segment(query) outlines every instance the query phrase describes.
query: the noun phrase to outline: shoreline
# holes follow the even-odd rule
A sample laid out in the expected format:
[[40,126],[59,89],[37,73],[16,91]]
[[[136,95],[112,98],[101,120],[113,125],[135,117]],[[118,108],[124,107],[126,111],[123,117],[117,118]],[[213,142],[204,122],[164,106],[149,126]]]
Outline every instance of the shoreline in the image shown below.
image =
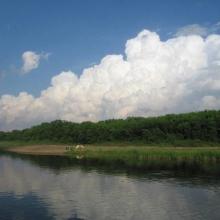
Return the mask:
[[67,152],[66,147],[67,146],[61,145],[32,145],[30,146],[24,146],[8,147],[3,149],[4,151],[16,153],[23,154],[34,155],[38,155],[59,156],[65,156]]
[[135,146],[131,147],[131,146],[124,147],[120,146],[102,146],[86,145],[84,149],[78,149],[72,148],[70,151],[65,148],[69,145],[49,145],[43,144],[41,145],[11,146],[13,147],[8,146],[1,149],[4,151],[22,155],[45,156],[63,156],[72,160],[77,164],[82,165],[88,165],[105,166],[111,168],[115,168],[134,169],[146,171],[178,171],[192,173],[198,173],[216,175],[220,175],[220,147],[169,147],[163,147],[143,146],[139,147]]
[[[175,153],[181,152],[185,152],[186,153],[191,151],[204,152],[219,152],[220,154],[220,146],[215,146],[197,147],[191,146],[193,147],[186,147],[176,146],[178,147],[170,146],[156,146],[152,145],[152,146],[148,145],[144,146],[138,146],[126,145],[128,146],[120,145],[84,145],[85,147],[86,148],[82,151],[85,153],[98,152],[101,153],[105,152],[105,153],[129,151],[141,152],[143,153],[147,151],[148,153],[151,152],[167,152],[167,151]],[[58,144],[28,144],[26,145],[20,145],[10,146],[10,145],[0,148],[0,150],[24,154],[45,155],[74,155],[74,154],[78,155],[81,151],[76,150],[75,147],[77,145],[72,145],[71,144],[72,150],[65,149],[71,145]]]

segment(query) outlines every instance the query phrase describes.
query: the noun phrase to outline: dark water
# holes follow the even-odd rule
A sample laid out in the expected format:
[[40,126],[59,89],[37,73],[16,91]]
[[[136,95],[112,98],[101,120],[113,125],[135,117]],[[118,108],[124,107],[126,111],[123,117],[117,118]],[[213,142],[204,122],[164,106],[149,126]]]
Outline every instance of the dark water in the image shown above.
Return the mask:
[[131,172],[98,169],[93,167],[84,167],[76,166],[71,160],[60,157],[31,156],[17,156],[0,154],[0,219],[14,220],[29,219],[43,220],[52,219],[64,219],[81,220],[79,219],[101,220],[105,219],[110,220],[123,220],[165,219],[169,220],[188,219],[203,219],[220,220],[220,181],[213,177],[175,177],[171,174],[159,173],[143,174]]

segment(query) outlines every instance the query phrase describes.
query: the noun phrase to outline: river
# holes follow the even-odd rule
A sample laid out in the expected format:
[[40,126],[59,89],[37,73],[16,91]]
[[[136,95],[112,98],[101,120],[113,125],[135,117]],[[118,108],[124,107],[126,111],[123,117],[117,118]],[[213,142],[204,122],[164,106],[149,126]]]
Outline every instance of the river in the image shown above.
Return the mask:
[[201,219],[220,220],[220,180],[216,177],[201,176],[192,177],[181,175],[175,175],[168,173],[140,173],[122,170],[111,170],[87,166],[87,167],[74,164],[71,160],[63,157],[53,156],[22,156],[11,154],[6,154],[0,153],[0,220],[7,220],[14,219],[19,220],[26,219],[47,220],[51,219],[86,220],[152,220],[158,220]]

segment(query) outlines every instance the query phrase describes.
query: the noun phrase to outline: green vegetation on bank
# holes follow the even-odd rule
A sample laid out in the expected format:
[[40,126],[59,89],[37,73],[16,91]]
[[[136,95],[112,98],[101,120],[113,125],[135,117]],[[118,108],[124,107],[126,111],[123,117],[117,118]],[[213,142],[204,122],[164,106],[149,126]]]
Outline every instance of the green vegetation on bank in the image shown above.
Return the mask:
[[10,141],[2,141],[1,139],[0,144],[0,150],[3,149],[10,147],[26,146],[39,145],[44,145],[49,144],[47,145],[57,144],[57,142],[55,143],[56,142],[46,141],[21,141],[17,140],[19,141],[14,140]]
[[58,120],[48,123],[43,123],[28,129],[20,130],[16,130],[9,132],[0,132],[0,150],[9,147],[21,146],[60,144],[72,145],[77,144],[86,144],[85,150],[73,150],[66,152],[70,157],[78,163],[82,164],[105,165],[108,167],[150,170],[183,170],[187,172],[197,172],[213,174],[220,174],[220,111],[203,111],[192,113],[145,118],[139,117],[130,117],[126,119],[108,120],[95,123],[90,122],[76,123]]
[[195,148],[183,148],[165,147],[161,148],[155,147],[139,147],[141,148],[133,147],[103,147],[87,147],[82,150],[77,150],[73,149],[68,152],[68,155],[72,158],[79,160],[81,164],[89,164],[106,166],[114,168],[125,168],[149,170],[162,170],[183,171],[191,173],[216,174],[220,174],[220,148],[215,147]]
[[206,111],[181,114],[175,114],[157,117],[151,117],[147,118],[139,117],[130,117],[126,119],[108,120],[95,123],[90,122],[76,123],[58,120],[48,123],[42,123],[42,124],[28,129],[20,130],[16,130],[9,132],[0,132],[0,141],[37,142],[75,143],[90,144],[113,143],[128,143],[136,145],[151,145],[149,144],[164,145],[169,144],[174,145],[177,143],[185,145],[188,143],[198,143],[202,142],[213,143],[220,143],[220,111],[212,111]]

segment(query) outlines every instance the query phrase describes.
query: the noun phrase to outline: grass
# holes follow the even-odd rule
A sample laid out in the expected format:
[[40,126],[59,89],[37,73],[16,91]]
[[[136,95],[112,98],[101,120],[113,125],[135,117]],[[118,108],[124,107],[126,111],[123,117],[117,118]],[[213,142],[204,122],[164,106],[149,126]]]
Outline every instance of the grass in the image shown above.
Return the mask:
[[[146,145],[142,144],[120,143],[108,143],[96,145],[95,146],[89,145],[83,150],[80,151],[73,149],[67,152],[67,155],[74,160],[74,159],[80,164],[87,164],[104,166],[117,169],[119,168],[145,170],[162,170],[183,171],[193,173],[216,174],[220,175],[220,143],[212,143],[197,141],[176,141],[171,144],[165,143]],[[58,143],[44,142],[46,141],[38,142],[35,141],[31,142],[7,141],[9,142],[0,142],[0,149],[4,149],[9,147],[39,145],[45,145],[45,149],[49,145]],[[54,151],[51,146],[48,150]]]
[[[123,147],[220,147],[220,142],[210,142],[198,140],[172,140],[165,142],[157,141],[159,142],[148,143],[141,141],[127,141],[119,142],[113,141],[98,143],[94,143],[94,146],[98,146],[100,147],[107,146],[112,147],[116,146]],[[75,145],[79,143],[70,143],[46,140],[38,141],[39,140],[27,141],[18,141],[14,140],[12,141],[0,141],[0,148],[12,147],[21,146],[42,145],[56,145],[60,144],[64,145]]]
[[55,143],[56,142],[46,141],[0,141],[0,149],[3,149],[11,147],[25,146],[40,145],[45,145],[49,144],[47,145],[57,144],[57,142]]
[[82,163],[94,163],[100,165],[106,165],[112,167],[118,167],[118,166],[137,169],[152,170],[182,170],[188,172],[215,173],[220,173],[220,148],[216,147],[208,147],[194,148],[190,147],[186,148],[162,147],[164,148],[156,147],[139,147],[141,148],[133,147],[88,147],[83,150],[79,151],[73,149],[68,152],[69,156],[76,159],[80,159]]
[[17,141],[0,141],[0,149],[4,149],[9,147],[24,146],[29,143],[25,142]]

